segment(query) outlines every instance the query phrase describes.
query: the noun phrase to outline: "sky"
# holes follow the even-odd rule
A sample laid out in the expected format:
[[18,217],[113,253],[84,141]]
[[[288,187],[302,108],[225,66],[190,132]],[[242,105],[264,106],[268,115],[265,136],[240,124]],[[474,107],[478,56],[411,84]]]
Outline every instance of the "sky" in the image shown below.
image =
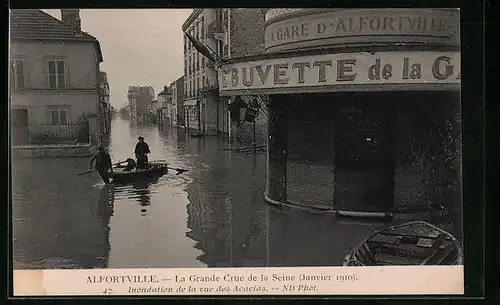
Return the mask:
[[[97,38],[101,46],[103,57],[103,61],[100,66],[102,71],[107,73],[110,90],[110,98],[112,106],[118,109],[126,104],[128,87],[132,85],[150,85],[155,89],[155,96],[163,90],[164,85],[168,85],[183,75],[183,35],[181,27],[183,23],[191,13],[192,9],[81,9],[80,14],[82,30]],[[45,12],[61,20],[60,9],[44,9]]]

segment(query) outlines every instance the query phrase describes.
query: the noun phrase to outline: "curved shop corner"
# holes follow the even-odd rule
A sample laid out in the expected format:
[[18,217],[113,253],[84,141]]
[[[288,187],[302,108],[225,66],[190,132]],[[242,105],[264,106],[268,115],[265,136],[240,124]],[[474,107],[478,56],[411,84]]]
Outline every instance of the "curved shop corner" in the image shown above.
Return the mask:
[[266,54],[241,58],[233,58],[222,63],[219,72],[219,89],[222,96],[268,96],[268,162],[266,199],[272,203],[335,211],[351,215],[381,215],[419,207],[439,204],[456,211],[461,201],[461,162],[459,11],[447,9],[332,9],[269,9],[266,14],[265,44]]

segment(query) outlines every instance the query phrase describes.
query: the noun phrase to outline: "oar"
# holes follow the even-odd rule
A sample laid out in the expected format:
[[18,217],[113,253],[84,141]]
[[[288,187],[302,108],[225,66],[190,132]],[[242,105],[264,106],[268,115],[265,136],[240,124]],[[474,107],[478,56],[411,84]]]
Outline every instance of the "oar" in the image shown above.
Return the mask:
[[84,172],[78,173],[76,174],[78,175],[84,175],[90,173],[94,171],[94,169],[91,169]]
[[[177,172],[176,176],[177,175],[178,175],[184,172],[186,172],[189,170],[187,169],[174,168],[166,166],[169,169],[176,170]],[[166,160],[154,160],[154,162],[165,162],[166,164]]]
[[176,170],[177,172],[176,176],[177,175],[178,175],[189,170],[185,169],[175,168],[172,168],[167,166],[168,169]]
[[[90,169],[86,171],[85,172],[77,173],[77,175],[83,175],[88,174],[94,171],[94,169]],[[123,163],[127,161],[121,161],[121,162],[113,164],[111,167],[113,167],[117,165],[121,165],[119,164]]]

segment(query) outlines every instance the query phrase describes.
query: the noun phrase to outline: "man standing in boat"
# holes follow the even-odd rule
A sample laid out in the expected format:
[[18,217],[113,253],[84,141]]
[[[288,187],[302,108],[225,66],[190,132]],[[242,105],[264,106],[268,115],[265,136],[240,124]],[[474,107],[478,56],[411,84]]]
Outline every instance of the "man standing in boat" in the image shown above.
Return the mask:
[[147,154],[151,153],[148,145],[145,141],[144,143],[144,138],[141,136],[138,137],[139,142],[136,144],[135,151],[135,155],[137,159],[137,168],[145,168],[147,167],[148,159]]
[[98,146],[98,152],[92,157],[90,161],[89,168],[92,168],[94,161],[96,162],[96,169],[99,174],[104,182],[108,185],[110,183],[109,178],[109,172],[112,172],[112,163],[110,155],[107,153],[103,145]]

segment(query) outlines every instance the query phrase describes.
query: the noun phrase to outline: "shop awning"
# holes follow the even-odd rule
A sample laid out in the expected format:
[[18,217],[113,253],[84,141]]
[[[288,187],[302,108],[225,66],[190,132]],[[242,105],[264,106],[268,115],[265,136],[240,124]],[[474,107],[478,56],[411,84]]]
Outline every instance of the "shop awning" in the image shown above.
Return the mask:
[[184,106],[195,106],[197,103],[197,99],[188,99],[190,100],[185,100],[184,102]]

